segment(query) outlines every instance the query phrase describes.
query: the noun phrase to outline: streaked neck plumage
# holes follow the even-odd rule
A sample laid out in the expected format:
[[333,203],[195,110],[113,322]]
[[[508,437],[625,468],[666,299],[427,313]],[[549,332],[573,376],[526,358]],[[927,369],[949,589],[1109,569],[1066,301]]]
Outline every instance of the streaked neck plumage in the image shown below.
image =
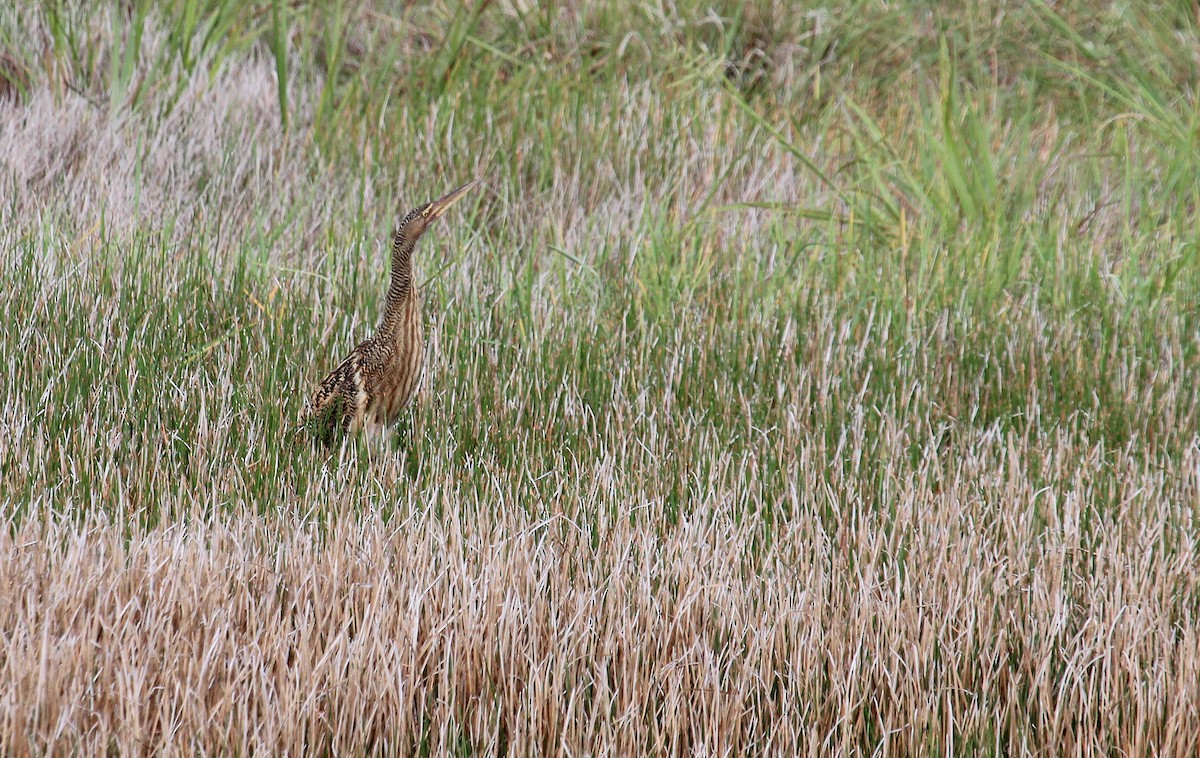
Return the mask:
[[412,256],[416,243],[423,232],[423,228],[413,229],[417,224],[418,211],[412,211],[399,226],[393,238],[390,282],[384,312],[377,331],[377,336],[383,338],[393,338],[404,321],[405,314],[417,301],[417,289],[413,278],[412,263]]

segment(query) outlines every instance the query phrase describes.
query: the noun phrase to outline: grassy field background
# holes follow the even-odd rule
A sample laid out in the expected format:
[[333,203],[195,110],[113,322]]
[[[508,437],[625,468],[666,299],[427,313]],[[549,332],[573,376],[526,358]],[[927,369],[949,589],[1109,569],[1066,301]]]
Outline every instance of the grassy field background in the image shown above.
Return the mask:
[[[1190,3],[985,2],[954,8],[917,2],[704,2],[256,3],[211,0],[85,4],[21,0],[0,10],[0,505],[0,734],[3,752],[378,752],[398,754],[1195,754],[1200,748],[1200,104],[1200,10]],[[429,339],[425,388],[401,429],[324,452],[293,433],[307,393],[375,324],[385,289],[390,228],[405,211],[477,176],[486,188],[454,208],[417,248]]]

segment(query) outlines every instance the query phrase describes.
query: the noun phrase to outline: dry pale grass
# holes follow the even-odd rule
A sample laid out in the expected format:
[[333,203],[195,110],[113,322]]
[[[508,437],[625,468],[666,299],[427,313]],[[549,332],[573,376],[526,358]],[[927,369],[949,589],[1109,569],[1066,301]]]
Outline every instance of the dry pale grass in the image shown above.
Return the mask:
[[[1156,213],[1106,199],[1129,179],[1105,158],[1087,130],[1060,124],[1054,109],[994,128],[997,162],[1030,191],[1012,229],[964,221],[958,242],[993,236],[1017,249],[1014,285],[987,308],[923,306],[920,278],[956,250],[915,215],[897,236],[859,236],[834,191],[781,147],[794,138],[831,177],[857,160],[891,170],[923,138],[907,92],[860,103],[893,138],[894,154],[857,156],[849,108],[833,108],[774,136],[684,62],[697,45],[676,54],[655,80],[613,75],[604,97],[567,96],[582,57],[538,41],[535,76],[479,51],[441,101],[410,106],[400,90],[340,146],[362,163],[322,153],[314,118],[326,81],[293,54],[290,129],[278,122],[273,63],[262,43],[218,61],[210,49],[191,75],[138,64],[131,80],[147,82],[136,109],[105,101],[111,8],[86,38],[100,63],[90,75],[66,60],[25,55],[20,97],[0,97],[0,373],[0,509],[0,753],[107,753],[912,754],[1195,755],[1200,749],[1200,390],[1195,311],[1167,297],[1124,310],[1123,262],[1149,270],[1179,230],[1146,235]],[[426,246],[431,343],[427,388],[399,442],[371,438],[326,456],[285,436],[305,393],[373,318],[381,237],[396,210],[475,174],[487,177],[490,194],[475,207],[457,208]],[[764,111],[786,110],[818,90],[802,69],[804,49],[774,26],[785,4],[760,3],[728,62]],[[568,7],[559,43],[617,58]],[[416,65],[430,16],[415,15],[389,81]],[[1162,172],[1152,138],[1133,133],[1126,155],[1150,183]],[[168,33],[154,20],[141,41],[147,62],[167,60]],[[831,211],[810,223],[749,200]],[[32,40],[49,39],[47,19],[23,6]],[[690,33],[647,5],[642,16],[672,35]],[[499,2],[501,20],[530,15]],[[802,22],[820,36],[830,17]],[[696,28],[726,30],[714,14]]]
[[[3,650],[2,733],[11,750],[40,752],[56,746],[78,752],[314,751],[454,752],[457,746],[516,753],[762,752],[784,754],[855,750],[867,733],[884,752],[958,751],[1192,754],[1197,750],[1200,652],[1194,613],[1200,590],[1188,522],[1199,491],[1200,453],[1188,452],[1183,479],[1171,479],[1122,453],[1115,457],[1114,492],[1098,492],[1099,454],[1089,456],[1056,486],[1034,491],[1025,474],[1033,456],[1046,465],[1075,456],[1065,438],[1034,452],[1014,437],[983,436],[967,449],[924,449],[916,472],[896,463],[878,471],[892,514],[886,517],[857,498],[854,471],[836,488],[820,487],[819,463],[802,444],[789,493],[795,516],[768,531],[761,520],[736,518],[741,487],[702,488],[679,523],[665,528],[655,502],[618,505],[605,495],[613,475],[593,474],[594,498],[577,506],[597,514],[588,528],[566,515],[536,516],[516,504],[468,504],[437,488],[412,494],[389,515],[335,506],[326,523],[295,516],[222,515],[145,530],[99,515],[70,524],[46,516],[5,532],[1,554]],[[897,460],[907,456],[894,425],[882,443]],[[1096,501],[1120,503],[1113,513],[1097,513]],[[967,745],[953,743],[955,734],[974,735]]]

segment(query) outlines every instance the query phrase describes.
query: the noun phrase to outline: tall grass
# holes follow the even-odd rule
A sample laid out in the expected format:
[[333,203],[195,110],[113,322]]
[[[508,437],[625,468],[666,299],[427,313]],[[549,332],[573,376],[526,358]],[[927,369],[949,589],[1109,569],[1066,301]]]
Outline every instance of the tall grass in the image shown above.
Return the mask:
[[[8,752],[165,752],[610,753],[1195,753],[1200,726],[1197,548],[1200,490],[1200,263],[1196,257],[1195,20],[1182,7],[987,3],[934,14],[916,4],[846,3],[796,11],[790,3],[310,4],[179,1],[165,4],[22,3],[0,13],[0,298],[0,508],[0,741]],[[418,248],[429,337],[426,385],[401,427],[324,452],[294,434],[306,393],[374,325],[385,286],[387,232],[402,212],[476,176],[488,190],[451,211]]]

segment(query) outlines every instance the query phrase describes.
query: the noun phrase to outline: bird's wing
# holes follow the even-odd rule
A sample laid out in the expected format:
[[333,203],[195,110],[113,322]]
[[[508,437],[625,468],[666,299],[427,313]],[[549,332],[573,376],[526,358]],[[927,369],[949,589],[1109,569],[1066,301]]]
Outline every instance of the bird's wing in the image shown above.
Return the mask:
[[365,410],[367,402],[360,350],[355,350],[322,381],[310,400],[305,425],[310,433],[317,439],[327,444],[332,444],[349,430],[357,419]]

